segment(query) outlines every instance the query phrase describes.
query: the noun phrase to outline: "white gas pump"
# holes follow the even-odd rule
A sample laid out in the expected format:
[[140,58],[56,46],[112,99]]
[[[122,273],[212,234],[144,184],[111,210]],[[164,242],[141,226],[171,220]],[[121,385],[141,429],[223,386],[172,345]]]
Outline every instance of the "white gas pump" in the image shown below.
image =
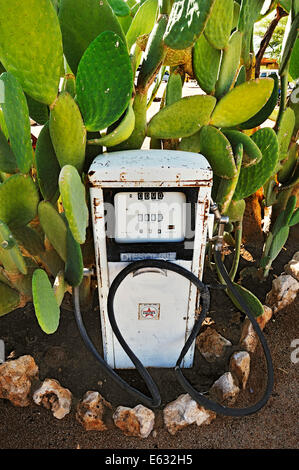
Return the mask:
[[[243,416],[254,413],[263,407],[269,399],[273,386],[273,365],[267,344],[253,312],[230,278],[222,262],[221,253],[224,227],[229,218],[221,216],[216,204],[210,204],[212,181],[212,171],[207,161],[202,155],[179,151],[153,150],[135,150],[102,154],[95,159],[89,171],[90,191],[98,284],[104,359],[87,334],[80,310],[79,287],[74,288],[74,312],[79,331],[86,346],[109,376],[122,388],[148,406],[156,407],[161,404],[160,393],[147,368],[152,367],[172,367],[180,384],[198,404],[223,415],[234,416]],[[226,285],[220,287],[228,289],[250,320],[263,348],[268,368],[268,378],[265,393],[257,403],[246,408],[229,408],[213,401],[194,388],[183,375],[182,368],[190,368],[193,364],[195,340],[209,311],[210,299],[209,288],[219,288],[219,286],[207,286],[202,281],[205,250],[208,231],[214,246],[214,259],[220,274]],[[116,369],[126,369],[135,367],[147,386],[150,397],[133,387],[117,374]],[[218,226],[218,234],[213,237],[214,216]]]
[[[111,283],[119,272],[132,261],[148,259],[167,260],[184,267],[200,279],[202,275],[208,226],[213,226],[213,215],[209,215],[212,180],[212,171],[207,161],[202,155],[179,151],[151,150],[135,150],[104,154],[95,159],[89,171],[90,189],[99,292],[104,358],[110,366],[117,369],[135,367],[114,335],[107,314],[107,299]],[[198,303],[197,289],[187,279],[167,270],[156,268],[141,268],[126,277],[115,296],[114,310],[117,323],[126,341],[145,367],[174,367],[178,356],[193,327]],[[183,367],[191,367],[193,363],[194,345],[184,357]]]

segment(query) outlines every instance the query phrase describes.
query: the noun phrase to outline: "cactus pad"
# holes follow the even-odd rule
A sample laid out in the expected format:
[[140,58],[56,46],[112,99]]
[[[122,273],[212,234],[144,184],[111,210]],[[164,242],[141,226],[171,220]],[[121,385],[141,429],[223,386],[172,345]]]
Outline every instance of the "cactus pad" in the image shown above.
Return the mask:
[[233,198],[235,200],[239,200],[248,197],[262,187],[274,172],[278,159],[278,141],[275,132],[270,128],[262,128],[252,135],[252,139],[260,149],[263,156],[259,163],[241,169],[237,186]]
[[16,309],[20,303],[20,295],[16,290],[1,282],[0,283],[0,317]]
[[234,149],[240,142],[243,146],[243,158],[242,165],[243,167],[258,163],[262,158],[262,154],[260,149],[250,137],[243,133],[238,131],[232,130],[223,130],[224,135],[227,137]]
[[248,81],[234,88],[223,97],[218,103],[213,113],[210,124],[211,124],[217,127],[233,127],[249,119],[257,113],[265,104],[268,100],[273,90],[274,84],[273,80],[269,78]]
[[66,261],[67,257],[67,245],[66,241],[67,233],[67,228],[65,223],[61,215],[57,211],[51,203],[43,201],[39,204],[38,209],[38,214],[41,225],[48,239],[61,258],[62,260]]
[[11,228],[27,225],[37,214],[37,208],[39,200],[39,195],[35,185],[31,178],[27,176],[19,174],[15,174],[6,179],[0,186],[0,219],[4,222]]
[[0,129],[0,171],[3,172],[11,174],[16,173],[17,169],[17,164],[16,159],[6,138],[2,131]]
[[84,165],[86,142],[86,132],[80,111],[77,104],[69,93],[63,92],[54,103],[51,110],[49,125],[50,134],[54,149],[61,168],[65,165],[69,164],[75,166],[80,173]]
[[85,188],[76,169],[70,165],[66,165],[61,170],[59,178],[59,186],[63,205],[68,224],[74,238],[79,244],[83,244],[85,242],[86,234],[86,229],[88,225],[89,217],[88,209],[86,203],[86,199]]
[[221,64],[219,72],[219,76],[216,84],[215,95],[218,99],[228,92],[232,85],[239,66],[242,42],[242,35],[239,31],[235,31],[232,35],[230,39],[228,44],[224,50],[222,56]]
[[123,113],[128,106],[131,99],[133,87],[133,74],[129,55],[126,46],[120,37],[116,34],[110,31],[106,31],[97,37],[90,45],[84,54],[79,64],[76,84],[77,94],[77,100],[82,113],[85,125],[88,131],[98,131],[104,129],[116,121]]
[[233,151],[229,141],[220,130],[212,126],[204,126],[200,131],[199,137],[201,153],[206,157],[210,164],[214,173],[223,178],[231,179],[236,175],[237,171],[235,163]]
[[0,5],[0,59],[7,71],[11,71],[20,82],[24,91],[38,101],[45,104],[51,104],[57,95],[60,77],[61,64],[63,59],[62,40],[59,24],[56,12],[49,0],[26,0],[26,2],[1,0]]
[[148,125],[147,135],[151,137],[155,137],[164,139],[186,137],[196,133],[201,126],[208,124],[212,112],[216,104],[216,100],[213,96],[196,95],[182,98],[182,99],[164,108],[152,118]]
[[76,74],[79,63],[85,51],[93,40],[102,32],[107,30],[115,32],[125,39],[120,25],[107,0],[75,0],[60,0],[59,19],[62,33],[64,54],[73,73]]
[[137,11],[131,23],[126,35],[126,39],[129,52],[139,36],[150,33],[155,25],[155,21],[157,16],[158,8],[158,0],[146,0],[140,6]]
[[8,132],[11,148],[16,158],[19,170],[23,173],[29,172],[32,164],[33,156],[29,115],[27,102],[21,86],[19,82],[12,74],[6,72],[1,75],[0,79],[3,83],[4,86],[5,100],[2,106],[4,117]]
[[36,269],[33,274],[32,281],[32,294],[36,317],[41,328],[46,334],[53,334],[57,329],[59,325],[60,315],[60,310],[55,297],[54,291],[47,275],[46,272],[41,269]]
[[206,39],[203,33],[199,38],[194,45],[192,55],[193,65],[193,69],[195,77],[200,87],[207,93],[211,93],[215,91],[215,86],[218,76],[220,64],[221,56],[221,52],[210,45],[210,44]]
[[198,38],[203,31],[211,14],[215,1],[216,0],[176,0],[173,4],[164,38],[165,44],[172,49],[184,49],[192,45]]
[[216,49],[222,50],[227,46],[231,33],[233,20],[234,4],[234,0],[216,0],[210,17],[205,28],[204,33],[205,36],[212,46]]

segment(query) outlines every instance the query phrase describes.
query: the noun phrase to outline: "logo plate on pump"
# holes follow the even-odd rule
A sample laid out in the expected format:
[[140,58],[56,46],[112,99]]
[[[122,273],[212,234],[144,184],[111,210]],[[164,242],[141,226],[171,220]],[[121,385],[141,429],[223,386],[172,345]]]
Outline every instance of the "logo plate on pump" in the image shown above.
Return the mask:
[[159,320],[160,316],[160,304],[158,303],[140,303],[138,306],[138,319],[141,320]]

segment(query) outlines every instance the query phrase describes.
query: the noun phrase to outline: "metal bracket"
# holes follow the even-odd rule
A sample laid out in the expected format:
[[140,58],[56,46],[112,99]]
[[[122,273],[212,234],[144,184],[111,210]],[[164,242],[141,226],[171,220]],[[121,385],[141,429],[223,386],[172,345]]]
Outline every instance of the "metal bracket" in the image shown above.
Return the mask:
[[214,242],[214,247],[215,251],[221,251],[223,244],[224,226],[229,222],[229,218],[230,217],[221,215],[217,204],[212,201],[210,207],[211,210],[214,214],[216,221],[218,224],[218,233],[216,236],[212,237],[210,241]]

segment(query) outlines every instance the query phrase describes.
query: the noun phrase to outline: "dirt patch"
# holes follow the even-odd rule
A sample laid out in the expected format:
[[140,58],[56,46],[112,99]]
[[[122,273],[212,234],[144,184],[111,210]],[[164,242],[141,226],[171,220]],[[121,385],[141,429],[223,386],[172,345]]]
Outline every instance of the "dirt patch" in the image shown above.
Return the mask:
[[[17,408],[6,400],[0,400],[0,449],[210,449],[247,449],[252,448],[271,449],[298,448],[298,365],[291,361],[292,341],[299,337],[298,320],[299,299],[288,308],[280,312],[271,319],[264,331],[273,358],[275,377],[274,391],[267,405],[258,413],[241,419],[218,416],[210,425],[201,427],[192,424],[172,437],[163,425],[162,411],[165,405],[185,392],[178,383],[172,369],[152,369],[151,373],[161,392],[162,404],[156,412],[155,432],[143,440],[126,436],[111,423],[107,431],[87,431],[75,420],[75,404],[89,390],[98,390],[113,407],[120,405],[134,407],[137,403],[130,395],[118,388],[102,370],[85,347],[78,331],[72,311],[62,310],[60,326],[56,334],[48,336],[41,331],[36,321],[32,304],[0,318],[0,338],[5,341],[7,355],[11,358],[27,354],[32,355],[39,367],[39,379],[55,378],[65,387],[71,390],[74,396],[74,403],[70,414],[60,421],[54,418],[50,411],[33,404],[24,408]],[[211,291],[211,312],[205,326],[215,324],[218,332],[232,342],[233,348],[237,349],[243,317],[222,291]],[[263,283],[250,277],[244,278],[243,285],[253,291],[263,303],[274,277],[278,276],[299,246],[299,229],[294,227],[285,248],[275,262],[269,278]],[[183,372],[193,385],[202,391],[208,390],[212,384],[227,368],[229,356],[214,364],[207,363],[197,351],[193,368]],[[235,406],[246,406],[258,400],[263,391],[266,381],[266,366],[260,345],[252,357],[251,371],[246,390],[242,391]],[[101,352],[100,324],[98,306],[84,313],[84,322],[93,341]],[[254,266],[263,248],[247,244],[239,268]],[[146,387],[134,370],[118,372],[122,377],[147,394]],[[208,283],[215,281],[215,275],[206,267],[204,281]]]

